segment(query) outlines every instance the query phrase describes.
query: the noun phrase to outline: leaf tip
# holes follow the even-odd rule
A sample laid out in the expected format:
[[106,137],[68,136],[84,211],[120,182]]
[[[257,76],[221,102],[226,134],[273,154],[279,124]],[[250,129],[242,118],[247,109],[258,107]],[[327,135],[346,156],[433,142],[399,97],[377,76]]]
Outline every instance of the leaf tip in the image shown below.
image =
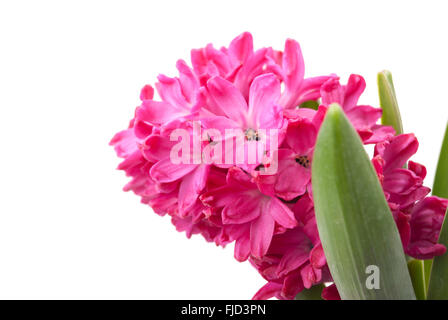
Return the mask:
[[343,114],[343,111],[341,107],[338,103],[331,103],[327,112],[327,116],[331,117],[334,116]]

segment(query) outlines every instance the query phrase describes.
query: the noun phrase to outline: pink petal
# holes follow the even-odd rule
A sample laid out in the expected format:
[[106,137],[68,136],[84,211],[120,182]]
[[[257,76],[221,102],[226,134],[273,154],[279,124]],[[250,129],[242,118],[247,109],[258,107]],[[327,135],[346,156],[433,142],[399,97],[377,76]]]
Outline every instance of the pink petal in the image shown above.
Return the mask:
[[139,120],[137,118],[134,124],[134,135],[140,139],[144,139],[148,137],[153,131],[154,128],[155,127],[150,124]]
[[164,75],[159,75],[158,78],[159,82],[156,84],[156,88],[160,96],[163,101],[168,103],[177,108],[182,109],[188,109],[189,107],[188,102],[183,94],[180,84],[179,79],[175,78],[171,78]]
[[371,161],[379,179],[381,183],[384,179],[383,170],[384,163],[384,159],[379,156],[375,156]]
[[[280,109],[274,107],[280,96],[280,83],[276,77],[272,74],[264,74],[255,78],[250,88],[249,95],[249,108],[248,112],[249,116],[252,120],[252,124],[248,124],[254,129],[259,128],[271,128],[273,120],[277,124],[279,119],[277,119]],[[275,112],[271,112],[274,108]]]
[[267,211],[265,207],[262,213],[258,219],[251,223],[250,233],[251,251],[252,255],[256,258],[262,258],[267,252],[273,236],[275,222],[271,215]]
[[417,259],[425,260],[435,258],[433,257],[444,255],[447,250],[445,246],[441,244],[435,244],[429,241],[419,241],[410,244],[406,251],[407,254]]
[[[235,203],[235,199],[237,196],[246,197],[246,198],[250,196],[253,203],[260,203],[256,199],[252,199],[252,197],[261,196],[255,184],[251,182],[250,176],[237,167],[231,167],[228,171],[225,181],[221,181],[221,178],[214,178],[218,181],[218,186],[204,193],[200,197],[201,201],[203,201],[205,205],[212,207],[220,207],[229,206]],[[214,175],[214,171],[211,171],[210,175],[212,180]],[[226,183],[227,184],[221,187],[222,183]]]
[[109,144],[114,146],[116,152],[119,157],[125,158],[133,153],[138,150],[138,140],[135,136],[132,128],[125,130],[121,131],[114,135],[112,139]]
[[136,113],[137,118],[142,121],[148,122],[152,124],[159,125],[166,123],[180,117],[187,115],[188,113],[187,111],[176,108],[166,102],[162,102],[150,100],[145,100],[139,108],[137,108]]
[[347,112],[354,108],[356,106],[360,96],[364,92],[366,85],[364,78],[360,75],[352,74],[349,78],[347,85],[345,87],[345,93],[343,109]]
[[136,170],[140,171],[143,164],[144,159],[140,150],[137,150],[127,155],[123,162],[120,163],[118,167],[119,170],[123,170],[127,172],[132,172],[133,169],[138,169]]
[[226,180],[229,185],[237,186],[242,187],[248,189],[256,189],[256,185],[252,182],[251,176],[249,175],[241,169],[237,167],[233,167],[231,168],[230,168],[227,174]]
[[263,69],[267,62],[267,48],[261,48],[253,53],[241,67],[238,72],[235,76],[234,83],[235,87],[241,92],[244,98],[248,98],[249,87],[254,78],[259,75],[267,71]]
[[367,139],[362,141],[365,144],[375,144],[381,142],[383,142],[389,140],[395,136],[395,131],[392,126],[377,125],[373,125],[371,128],[372,135]]
[[410,192],[414,190],[422,185],[422,179],[416,175],[412,171],[402,168],[398,168],[389,171],[384,177],[383,186],[386,191],[390,193],[404,194],[408,194]]
[[179,179],[183,177],[195,169],[198,165],[190,164],[173,164],[170,159],[165,159],[157,162],[150,170],[150,174],[153,179],[158,182],[161,183],[171,182]]
[[384,152],[382,156],[386,163],[384,169],[385,173],[395,168],[400,168],[404,166],[404,165],[411,156],[415,154],[418,148],[418,142],[413,134],[402,134],[397,136],[385,147]]
[[312,120],[312,122],[317,129],[319,129],[321,126],[325,117],[328,107],[321,105],[320,105],[315,115]]
[[206,206],[213,208],[220,208],[225,206],[234,202],[235,196],[235,190],[230,186],[222,186],[208,191],[201,194],[200,199]]
[[179,80],[181,87],[181,91],[188,103],[192,103],[196,97],[197,92],[199,87],[199,82],[193,72],[187,64],[182,60],[177,60],[176,66],[179,71]]
[[222,212],[222,222],[225,224],[243,224],[251,221],[256,219],[260,216],[262,209],[263,204],[256,198],[252,198],[244,194],[235,194],[232,202],[225,206]]
[[309,78],[304,79],[300,88],[300,94],[296,101],[293,105],[298,106],[307,101],[320,99],[321,93],[320,89],[325,82],[334,77],[335,76],[321,76]]
[[169,140],[169,138],[158,135],[150,135],[143,143],[143,153],[148,160],[156,162],[156,161],[169,158],[171,150],[175,143],[175,142]]
[[343,107],[344,109],[344,102],[345,92],[342,86],[340,85],[339,78],[335,77],[328,79],[322,86],[321,89],[322,103],[323,105],[328,106],[333,103],[337,103]]
[[244,63],[253,52],[253,40],[252,35],[248,32],[244,32],[244,33],[240,35],[233,40],[232,41],[229,46],[229,52],[232,57],[237,60],[241,63]]
[[219,50],[215,49],[212,44],[208,44],[205,48],[205,52],[208,59],[212,61],[219,71],[220,75],[226,75],[231,69],[229,62],[228,56]]
[[256,293],[252,299],[255,300],[266,300],[275,296],[279,292],[280,292],[282,288],[282,284],[280,283],[272,282],[268,282]]
[[307,119],[301,119],[291,123],[288,127],[286,137],[286,141],[296,154],[301,156],[308,155],[310,149],[314,147],[316,141],[317,135],[317,129],[311,121]]
[[321,270],[319,269],[315,269],[310,265],[308,265],[303,268],[302,268],[300,272],[304,286],[305,288],[309,289],[312,285],[317,283],[321,280],[322,274]]
[[347,116],[354,127],[357,129],[369,128],[376,124],[376,123],[382,114],[382,109],[372,107],[365,105],[357,106],[346,112]]
[[[292,156],[285,158],[279,158],[278,172],[274,188],[276,194],[283,199],[288,201],[293,199],[298,196],[303,195],[306,191],[307,186],[310,182],[311,178],[311,170],[305,168],[299,164],[295,160],[295,154],[290,151]],[[283,149],[282,149],[279,157],[283,157],[284,155]]]
[[207,87],[211,98],[216,104],[221,111],[231,119],[238,123],[245,123],[245,117],[247,110],[247,106],[246,102],[244,98],[239,91],[233,84],[224,79],[220,77],[214,77],[207,82]]
[[314,118],[317,112],[318,111],[308,108],[298,108],[300,109],[294,108],[296,109],[287,109],[283,110],[283,113],[284,117],[290,120],[297,120],[300,118],[305,118],[310,119],[310,120]]
[[321,243],[319,243],[312,249],[310,257],[310,262],[314,269],[315,268],[322,268],[326,263],[326,258],[324,254],[323,248]]
[[[207,57],[205,55],[205,50],[201,49],[192,49],[191,52],[191,61],[195,74],[199,76],[202,81],[205,72],[206,72],[208,61]],[[201,84],[203,84],[202,82],[201,80]]]
[[242,262],[247,260],[250,254],[250,244],[249,233],[247,233],[242,236],[236,240],[235,245],[234,252],[234,256],[237,261]]
[[281,295],[285,298],[290,300],[294,299],[296,295],[304,289],[303,281],[302,280],[300,276],[297,272],[292,272],[292,273],[286,276],[284,280]]
[[446,249],[443,245],[437,243],[440,231],[447,207],[448,207],[448,200],[433,196],[426,198],[418,203],[414,208],[411,214],[410,226],[411,228],[411,236],[409,246],[406,251],[410,255],[419,259],[430,259],[434,257],[445,253]]
[[217,116],[213,117],[201,119],[201,123],[205,129],[216,129],[220,131],[223,139],[225,138],[225,130],[228,129],[236,129],[240,128],[239,124],[233,120],[223,116]]
[[285,48],[284,48],[282,65],[284,72],[285,91],[283,94],[279,103],[281,105],[285,108],[295,107],[294,103],[296,102],[298,97],[300,94],[300,88],[303,82],[304,75],[305,69],[303,57],[300,46],[296,41],[291,39],[287,39],[285,43]]
[[154,95],[154,90],[152,86],[150,85],[145,85],[142,89],[140,93],[140,99],[141,101],[148,100],[152,100]]
[[412,171],[423,180],[426,176],[427,172],[426,167],[418,163],[411,161],[409,161],[408,164],[408,169]]
[[276,222],[286,228],[293,228],[297,226],[297,222],[292,211],[282,202],[279,199],[275,198],[271,198],[270,202],[269,211],[269,212]]
[[400,212],[394,213],[394,219],[398,229],[402,243],[403,247],[407,249],[410,239],[410,233],[411,231],[409,221],[410,217],[406,214],[402,213],[404,212],[398,211]]
[[303,247],[301,248],[299,247],[295,249],[289,249],[282,257],[276,271],[279,277],[283,276],[292,271],[298,268],[308,261],[309,257],[309,248]]
[[174,194],[160,194],[148,201],[148,203],[154,211],[156,213],[160,215],[164,215],[167,213],[173,213],[177,207],[176,205],[177,199]]
[[416,201],[422,200],[430,191],[431,189],[422,185],[411,192],[407,194],[404,194],[386,193],[389,194],[389,200],[388,198],[389,203],[393,203],[398,204],[399,208],[403,210],[407,209],[408,207],[413,205]]
[[178,201],[180,214],[183,215],[186,211],[192,207],[198,198],[199,195],[203,190],[206,184],[208,173],[211,167],[207,165],[199,165],[195,170],[191,172],[182,179],[179,190],[179,197]]
[[191,50],[191,59],[194,70],[197,75],[201,77],[201,84],[205,84],[202,80],[207,81],[210,77],[219,75],[224,76],[230,71],[229,59],[227,55],[220,51],[215,49],[212,44],[208,44],[205,48],[201,49],[197,49]]
[[335,284],[333,284],[329,286],[324,288],[322,292],[322,298],[325,300],[341,300],[341,299]]

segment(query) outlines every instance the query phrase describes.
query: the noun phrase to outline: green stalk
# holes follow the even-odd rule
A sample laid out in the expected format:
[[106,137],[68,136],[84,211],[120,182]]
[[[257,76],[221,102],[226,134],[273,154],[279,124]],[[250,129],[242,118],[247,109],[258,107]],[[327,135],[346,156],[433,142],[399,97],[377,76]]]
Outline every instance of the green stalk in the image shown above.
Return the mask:
[[377,80],[379,93],[380,105],[383,111],[382,116],[382,124],[385,125],[391,126],[395,129],[396,135],[403,134],[403,127],[400,113],[396,97],[395,89],[393,83],[392,76],[390,72],[386,70],[378,73]]
[[[328,111],[319,133],[315,149],[312,166],[312,181],[317,225],[329,268],[342,299],[416,299],[409,274],[399,234],[376,174],[358,135],[346,117],[340,106],[333,104]],[[371,276],[374,274],[378,275],[378,281],[372,282],[380,285],[372,287]],[[371,271],[372,266],[380,272]]]
[[424,268],[424,264],[423,260],[421,260],[413,259],[408,262],[408,267],[417,300],[426,300],[426,285]]
[[428,290],[430,279],[431,271],[432,267],[433,259],[426,259],[428,260],[423,260],[424,264],[425,283],[426,285],[426,295]]

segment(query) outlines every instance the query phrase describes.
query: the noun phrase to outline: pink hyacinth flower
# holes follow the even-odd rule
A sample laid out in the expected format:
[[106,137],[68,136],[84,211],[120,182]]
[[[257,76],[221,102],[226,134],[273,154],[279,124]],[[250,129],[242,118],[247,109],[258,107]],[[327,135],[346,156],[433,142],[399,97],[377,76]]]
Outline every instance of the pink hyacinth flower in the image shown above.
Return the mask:
[[[421,259],[428,259],[444,253],[446,248],[436,242],[448,200],[427,196],[429,189],[422,184],[426,174],[425,167],[408,159],[417,151],[418,143],[413,134],[394,136],[393,128],[376,124],[381,115],[381,109],[357,103],[365,88],[365,81],[361,76],[351,75],[346,85],[341,85],[336,74],[305,79],[304,59],[298,42],[287,39],[282,52],[268,47],[255,50],[251,33],[243,33],[231,41],[230,46],[217,49],[211,45],[191,51],[192,68],[180,59],[177,63],[178,77],[160,75],[155,86],[160,99],[154,101],[154,88],[148,84],[140,92],[141,103],[127,129],[116,134],[111,142],[118,156],[124,159],[119,166],[132,180],[123,189],[134,192],[159,215],[168,215],[176,229],[190,236],[200,234],[208,241],[223,246],[235,242],[235,258],[239,261],[249,260],[267,283],[255,294],[254,299],[293,299],[300,292],[315,285],[332,281],[317,229],[312,194],[311,169],[316,138],[328,107],[332,103],[339,103],[365,144],[376,144],[373,163],[401,237],[405,254]],[[172,141],[171,136],[178,128],[186,131],[191,143],[200,135],[199,148],[201,152],[211,146],[222,146],[222,153],[214,152],[208,162],[201,157],[200,162],[174,163],[170,153],[178,141]],[[322,291],[324,299],[341,299],[333,283]],[[240,130],[245,144],[236,144],[236,136],[226,133],[228,129]],[[197,122],[201,130],[213,130],[220,134],[204,136],[192,129]],[[318,103],[322,99],[318,110],[303,108],[302,102],[314,101]],[[262,150],[263,160],[257,155],[255,161],[250,161],[249,153]],[[191,160],[196,158],[192,148],[187,153]],[[226,163],[225,158],[231,152],[232,163]],[[243,154],[243,162],[238,162],[236,156]],[[269,130],[276,133],[270,141]],[[265,175],[266,169],[278,169]],[[271,147],[272,140],[277,140],[278,144]],[[267,135],[263,141],[263,129]]]
[[322,104],[328,106],[332,103],[338,103],[343,109],[353,126],[355,127],[365,144],[371,143],[375,143],[386,140],[394,135],[395,132],[393,128],[376,124],[382,113],[381,109],[372,107],[367,105],[357,105],[359,98],[364,91],[366,86],[365,81],[361,76],[352,74],[349,78],[347,85],[341,85],[338,78],[334,77],[330,79],[322,85],[321,91],[322,97]]
[[[250,87],[248,104],[238,89],[231,82],[219,77],[214,77],[207,82],[207,89],[209,100],[217,115],[202,119],[201,122],[206,129],[216,129],[220,131],[223,148],[222,159],[214,159],[220,163],[228,166],[237,165],[247,170],[253,169],[263,161],[263,157],[257,157],[251,162],[249,158],[251,150],[262,151],[261,155],[270,150],[271,139],[278,141],[283,139],[285,122],[282,116],[282,108],[277,103],[280,96],[280,81],[272,74],[264,74],[255,78]],[[243,134],[243,143],[236,140],[235,135],[229,134],[229,130]],[[229,154],[233,155],[232,164],[227,164],[224,158]],[[237,159],[238,154],[243,156],[240,164]]]
[[436,256],[442,255],[446,252],[446,248],[444,245],[437,243],[438,241],[440,231],[448,205],[448,200],[433,196],[431,197],[427,197],[416,204],[411,213],[410,226],[411,232],[409,244],[406,249],[406,253],[418,259],[430,259]]
[[236,167],[231,167],[228,172],[226,185],[206,192],[200,196],[203,203],[210,207],[217,208],[222,208],[222,223],[225,225],[238,225],[242,229],[246,231],[238,237],[238,247],[236,257],[240,260],[246,260],[251,253],[254,257],[261,257],[265,255],[271,242],[272,238],[278,227],[282,229],[295,227],[297,223],[291,210],[283,203],[275,197],[261,193],[251,177],[243,171]]

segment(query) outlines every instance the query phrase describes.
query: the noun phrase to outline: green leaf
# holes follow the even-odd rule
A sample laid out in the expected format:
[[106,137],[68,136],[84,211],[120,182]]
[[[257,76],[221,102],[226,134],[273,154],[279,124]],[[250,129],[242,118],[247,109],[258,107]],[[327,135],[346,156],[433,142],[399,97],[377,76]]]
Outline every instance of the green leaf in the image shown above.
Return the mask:
[[[428,293],[428,300],[448,300],[448,253],[443,254],[445,255],[435,257],[433,261],[430,278]],[[448,247],[448,210],[447,210],[441,230],[439,237],[438,242]]]
[[426,300],[426,285],[424,269],[424,264],[423,260],[421,260],[413,259],[408,262],[408,267],[412,282],[414,290],[417,300]]
[[439,157],[436,173],[433,186],[432,194],[444,198],[448,198],[448,122],[447,125],[443,142]]
[[[448,258],[446,254],[437,258],[437,266],[433,270],[434,259],[429,260],[425,260],[425,273],[427,281],[428,291],[428,299],[439,299],[437,298],[442,292],[442,297],[446,297],[443,299],[448,299]],[[445,198],[448,198],[448,121],[447,124],[438,161],[432,192],[433,195]],[[448,247],[448,222],[445,214],[445,217],[441,232],[439,236],[439,243],[441,243]],[[443,281],[443,269],[446,272]],[[432,269],[436,274],[432,276]],[[429,294],[429,287],[431,287],[431,294]],[[446,292],[444,296],[442,287]]]
[[322,291],[325,286],[324,284],[318,284],[320,285],[315,285],[313,286],[309,289],[305,289],[300,292],[295,298],[295,300],[323,300],[321,294],[322,296]]
[[319,106],[319,102],[318,102],[314,100],[308,100],[310,101],[303,102],[300,106],[300,108],[307,108],[317,110]]
[[382,124],[385,125],[392,126],[395,130],[397,135],[401,134],[403,133],[403,129],[401,117],[396,97],[395,89],[393,83],[392,76],[390,72],[386,70],[379,73],[378,74],[377,80],[379,93],[380,105],[383,111],[382,116]]
[[[398,231],[385,198],[377,176],[358,135],[346,117],[340,106],[333,104],[328,111],[319,133],[314,153],[312,168],[312,179],[316,218],[320,237],[331,273],[342,299],[415,299],[414,293]],[[368,288],[367,284],[372,274],[367,273],[369,266],[376,266],[379,271],[379,289]]]

